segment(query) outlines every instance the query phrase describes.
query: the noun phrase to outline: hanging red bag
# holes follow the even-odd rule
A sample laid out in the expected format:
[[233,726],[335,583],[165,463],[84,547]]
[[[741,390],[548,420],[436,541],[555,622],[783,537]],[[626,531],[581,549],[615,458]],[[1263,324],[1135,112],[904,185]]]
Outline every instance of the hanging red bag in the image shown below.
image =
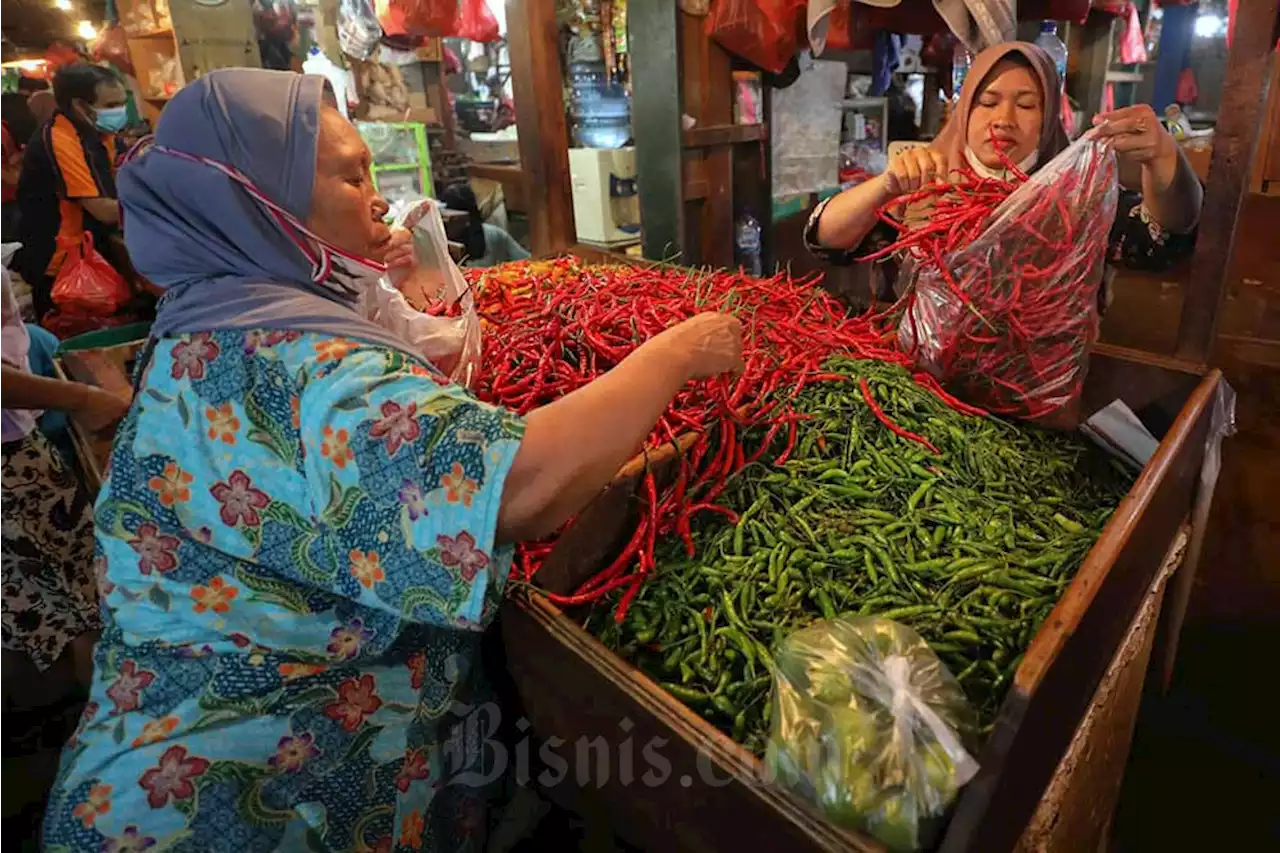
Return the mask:
[[488,43],[500,39],[499,24],[488,7],[486,0],[460,0],[456,24],[452,35],[475,42]]
[[777,74],[783,71],[796,51],[798,43],[797,33],[798,11],[804,5],[794,0],[717,0],[706,20],[705,32],[727,50],[765,70]]
[[1198,87],[1194,71],[1190,68],[1182,68],[1177,82],[1175,98],[1178,103],[1185,106],[1194,104],[1198,98]]
[[831,12],[829,20],[826,48],[830,50],[852,50],[850,31],[851,0],[841,0]]
[[386,35],[390,36],[433,37],[451,35],[458,13],[457,0],[377,0],[376,7],[379,21]]
[[52,288],[51,295],[53,302],[63,311],[104,317],[117,313],[132,297],[131,289],[119,272],[96,250],[91,233],[85,232],[80,243],[69,248]]

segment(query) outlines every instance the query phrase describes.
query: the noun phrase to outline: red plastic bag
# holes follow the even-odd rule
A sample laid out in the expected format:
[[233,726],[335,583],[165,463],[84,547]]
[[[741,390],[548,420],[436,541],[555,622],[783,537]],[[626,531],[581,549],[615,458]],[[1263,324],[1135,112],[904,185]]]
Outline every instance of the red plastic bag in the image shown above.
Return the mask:
[[498,22],[489,9],[486,0],[460,0],[458,15],[453,34],[458,37],[472,41],[486,43],[498,40],[500,35]]
[[126,31],[118,24],[113,24],[105,29],[93,47],[92,54],[94,60],[101,62],[108,62],[125,73],[131,75],[135,74],[134,68],[129,50]]
[[852,0],[840,0],[830,13],[828,24],[828,32],[826,48],[830,50],[850,50],[852,46],[850,34],[850,7]]
[[1128,6],[1128,14],[1125,28],[1120,41],[1120,62],[1125,64],[1134,63],[1146,63],[1148,59],[1143,28],[1141,23],[1136,5],[1131,2]]
[[1194,72],[1191,68],[1182,68],[1177,82],[1175,100],[1181,105],[1193,105],[1198,98],[1198,87]]
[[427,36],[431,37],[452,35],[454,24],[458,14],[458,0],[379,0],[377,7],[380,22],[387,35]]
[[1099,334],[1098,294],[1103,275],[1108,236],[1114,220],[1118,197],[1115,154],[1087,133],[1022,183],[992,212],[979,235],[937,258],[906,258],[899,278],[911,287],[898,329],[901,346],[960,399],[992,413],[1024,419],[1055,427],[1075,427],[1090,351]]
[[52,301],[63,311],[75,314],[89,314],[103,317],[117,313],[132,297],[131,289],[119,272],[95,249],[91,233],[85,232],[79,245],[69,248],[51,291]]
[[727,50],[765,70],[777,74],[783,71],[795,53],[798,45],[797,30],[798,12],[804,5],[793,0],[717,0],[706,20],[705,32]]

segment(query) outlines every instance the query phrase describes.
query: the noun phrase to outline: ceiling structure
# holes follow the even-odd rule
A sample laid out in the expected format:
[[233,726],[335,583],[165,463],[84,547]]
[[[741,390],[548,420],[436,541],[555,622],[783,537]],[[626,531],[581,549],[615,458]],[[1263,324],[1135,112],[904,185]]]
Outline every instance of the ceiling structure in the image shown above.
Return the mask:
[[77,22],[87,19],[97,25],[104,19],[106,0],[72,0],[69,12],[58,9],[52,0],[0,0],[0,31],[4,32],[4,61],[32,54],[39,55],[52,41],[74,41]]

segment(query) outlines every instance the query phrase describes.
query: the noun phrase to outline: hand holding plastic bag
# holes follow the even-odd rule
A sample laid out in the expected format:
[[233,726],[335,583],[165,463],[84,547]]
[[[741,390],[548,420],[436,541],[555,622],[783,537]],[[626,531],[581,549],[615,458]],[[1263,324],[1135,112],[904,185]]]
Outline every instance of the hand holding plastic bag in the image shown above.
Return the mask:
[[915,294],[898,327],[901,345],[962,400],[996,414],[1031,420],[1047,426],[1075,427],[1090,349],[1100,333],[1098,297],[1118,196],[1115,155],[1109,147],[1086,134],[1020,184],[994,211],[979,237],[943,254],[941,258],[908,258],[898,276]]
[[131,289],[119,272],[95,249],[92,234],[85,232],[79,244],[69,248],[52,288],[51,295],[53,301],[62,311],[103,316],[116,314],[133,296]]
[[819,622],[788,637],[775,654],[773,725],[766,759],[780,783],[816,803],[833,823],[867,832],[895,851],[911,851],[928,843],[957,792],[979,769],[962,742],[976,719],[957,682],[915,630],[891,621],[872,617],[846,616]]
[[398,207],[393,214],[394,226],[411,231],[414,237],[416,266],[407,273],[398,276],[395,284],[385,276],[362,300],[362,312],[366,318],[401,336],[454,381],[470,387],[479,368],[481,352],[481,327],[469,286],[449,255],[446,235],[437,202],[425,199]]

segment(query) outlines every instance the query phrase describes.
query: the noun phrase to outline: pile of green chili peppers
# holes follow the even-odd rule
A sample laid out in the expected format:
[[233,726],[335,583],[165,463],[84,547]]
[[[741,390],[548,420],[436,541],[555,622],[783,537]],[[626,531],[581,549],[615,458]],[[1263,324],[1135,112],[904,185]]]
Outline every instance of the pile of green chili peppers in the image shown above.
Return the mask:
[[[693,528],[697,556],[690,558],[678,537],[657,543],[655,569],[620,627],[610,616],[612,599],[601,602],[587,617],[586,628],[681,701],[758,755],[763,753],[770,726],[771,652],[788,635],[820,618],[853,613],[891,618],[916,630],[948,666],[988,729],[1023,654],[1131,484],[1132,474],[1081,437],[957,413],[898,366],[837,357],[823,368],[851,380],[810,385],[796,398],[794,408],[805,416],[794,453],[778,468],[762,460],[737,473],[720,501],[739,515],[736,525],[719,514],[703,513]],[[928,438],[941,454],[894,435],[874,418],[857,387],[864,377],[882,409],[897,425]]]

